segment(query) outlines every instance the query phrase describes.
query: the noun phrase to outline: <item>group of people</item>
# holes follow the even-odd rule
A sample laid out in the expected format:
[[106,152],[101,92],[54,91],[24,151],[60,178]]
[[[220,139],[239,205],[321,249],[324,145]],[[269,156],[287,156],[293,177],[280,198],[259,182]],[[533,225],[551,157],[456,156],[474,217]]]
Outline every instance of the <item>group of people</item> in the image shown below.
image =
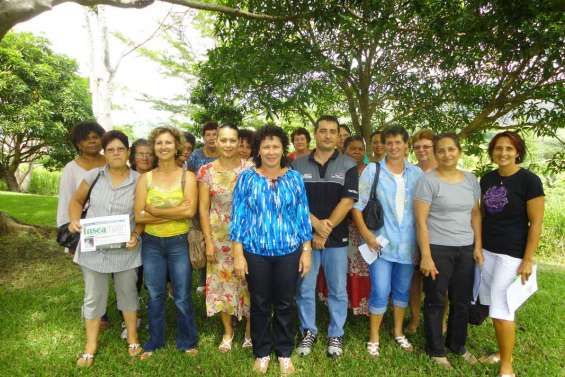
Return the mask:
[[[325,115],[316,120],[314,129],[315,149],[310,150],[311,134],[304,128],[295,129],[289,138],[281,127],[267,125],[254,132],[229,124],[205,123],[202,133],[204,147],[194,150],[195,138],[172,127],[155,127],[147,140],[138,140],[130,147],[127,136],[119,131],[105,131],[95,123],[79,123],[70,135],[79,155],[62,171],[57,224],[67,224],[72,232],[80,232],[80,219],[128,213],[132,233],[129,242],[98,248],[94,252],[70,251],[83,271],[86,348],[76,363],[80,366],[92,366],[106,312],[109,278],[113,278],[118,308],[123,315],[129,355],[146,359],[165,344],[165,308],[168,280],[176,309],[176,347],[189,355],[197,355],[198,338],[191,293],[192,270],[186,234],[201,231],[207,266],[200,272],[197,290],[205,295],[207,316],[219,315],[225,330],[217,350],[231,352],[235,334],[233,318],[247,322],[241,348],[253,348],[255,372],[266,373],[274,350],[283,376],[294,372],[291,356],[295,348],[294,310],[298,310],[300,338],[295,352],[304,357],[311,353],[319,334],[316,322],[316,290],[321,293],[328,306],[327,355],[340,358],[344,349],[344,328],[348,313],[369,315],[368,355],[380,356],[380,329],[386,309],[392,305],[394,342],[407,353],[415,349],[404,332],[405,311],[410,305],[411,317],[405,333],[414,333],[419,325],[422,289],[426,353],[438,364],[449,369],[448,351],[473,364],[478,360],[465,347],[475,274],[480,271],[480,303],[487,305],[494,324],[500,352],[482,358],[487,363],[500,362],[500,376],[513,376],[512,355],[515,334],[514,313],[507,307],[505,291],[519,274],[525,282],[531,274],[543,218],[544,194],[540,178],[520,165],[526,153],[525,141],[511,130],[496,134],[487,147],[490,158],[499,167],[479,179],[458,167],[462,152],[457,135],[449,133],[437,135],[424,129],[411,136],[401,126],[390,126],[371,134],[371,153],[367,153],[364,138],[354,135],[333,116]],[[140,288],[144,285],[148,291],[147,317],[150,337],[142,347],[137,334]],[[376,228],[366,223],[365,209],[375,198],[382,209],[382,224]],[[368,266],[358,248],[364,244],[379,257]],[[407,161],[411,146],[418,164]],[[445,341],[443,331],[446,306],[448,311]],[[287,153],[291,141],[295,152]]]

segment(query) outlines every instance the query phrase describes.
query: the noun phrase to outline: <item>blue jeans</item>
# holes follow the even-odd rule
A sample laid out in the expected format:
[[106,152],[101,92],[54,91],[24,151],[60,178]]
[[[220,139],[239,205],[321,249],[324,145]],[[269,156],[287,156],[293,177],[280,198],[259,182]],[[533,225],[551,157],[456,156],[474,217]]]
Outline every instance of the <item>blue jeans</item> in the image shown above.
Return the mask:
[[408,264],[404,264],[388,261],[382,258],[379,258],[369,266],[369,270],[371,283],[371,288],[369,300],[369,312],[372,314],[380,315],[386,312],[389,296],[392,296],[393,305],[402,308],[407,308],[409,299],[409,293],[414,267],[412,263]]
[[177,315],[177,326],[176,345],[179,350],[186,350],[196,347],[198,339],[190,289],[191,285],[191,265],[189,261],[187,235],[185,234],[169,237],[159,237],[143,234],[142,254],[144,278],[149,297],[148,306],[148,315],[150,339],[143,347],[145,351],[153,351],[165,345],[165,311],[167,295],[167,272],[170,277],[173,290],[173,294]]
[[337,248],[328,248],[312,251],[312,263],[311,270],[303,279],[299,287],[297,297],[297,303],[302,333],[308,330],[317,335],[316,318],[316,304],[315,295],[318,272],[321,264],[323,269],[328,289],[328,303],[330,322],[329,320],[328,337],[338,337],[343,336],[344,332],[343,327],[347,318],[348,302],[348,298],[346,286],[348,263],[347,247],[341,247]]

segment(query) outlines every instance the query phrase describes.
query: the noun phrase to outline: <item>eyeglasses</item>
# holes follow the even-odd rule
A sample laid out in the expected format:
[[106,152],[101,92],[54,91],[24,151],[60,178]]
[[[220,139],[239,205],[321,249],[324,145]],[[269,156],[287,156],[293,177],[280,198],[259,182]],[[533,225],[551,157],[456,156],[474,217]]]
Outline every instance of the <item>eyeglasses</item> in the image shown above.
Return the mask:
[[424,150],[428,150],[432,148],[432,146],[428,145],[417,145],[419,146],[414,146],[413,148],[414,150],[418,150],[422,149]]
[[107,148],[105,151],[105,153],[109,154],[120,153],[120,154],[126,152],[127,149],[124,147],[120,147],[116,148]]
[[152,158],[153,156],[153,154],[151,153],[136,153],[136,157],[145,158]]

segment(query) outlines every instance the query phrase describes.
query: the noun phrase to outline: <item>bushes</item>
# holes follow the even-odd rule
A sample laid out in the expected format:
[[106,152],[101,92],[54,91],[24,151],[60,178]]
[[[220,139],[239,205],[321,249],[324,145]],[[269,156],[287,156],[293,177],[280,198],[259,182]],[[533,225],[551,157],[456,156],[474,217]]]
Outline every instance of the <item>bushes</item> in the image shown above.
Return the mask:
[[60,171],[51,172],[40,166],[37,166],[33,169],[28,191],[30,193],[42,195],[57,195],[58,191],[59,181],[61,175]]

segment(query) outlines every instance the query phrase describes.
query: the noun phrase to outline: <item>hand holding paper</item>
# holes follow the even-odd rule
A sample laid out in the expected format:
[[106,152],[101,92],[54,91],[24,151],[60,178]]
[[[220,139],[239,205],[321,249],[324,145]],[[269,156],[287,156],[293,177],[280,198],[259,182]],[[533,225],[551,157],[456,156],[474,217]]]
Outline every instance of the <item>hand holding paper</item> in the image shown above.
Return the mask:
[[376,239],[379,245],[379,249],[375,251],[370,248],[366,243],[359,246],[359,250],[361,255],[364,259],[369,265],[373,263],[380,255],[383,248],[389,244],[389,241],[385,238],[379,235]]

